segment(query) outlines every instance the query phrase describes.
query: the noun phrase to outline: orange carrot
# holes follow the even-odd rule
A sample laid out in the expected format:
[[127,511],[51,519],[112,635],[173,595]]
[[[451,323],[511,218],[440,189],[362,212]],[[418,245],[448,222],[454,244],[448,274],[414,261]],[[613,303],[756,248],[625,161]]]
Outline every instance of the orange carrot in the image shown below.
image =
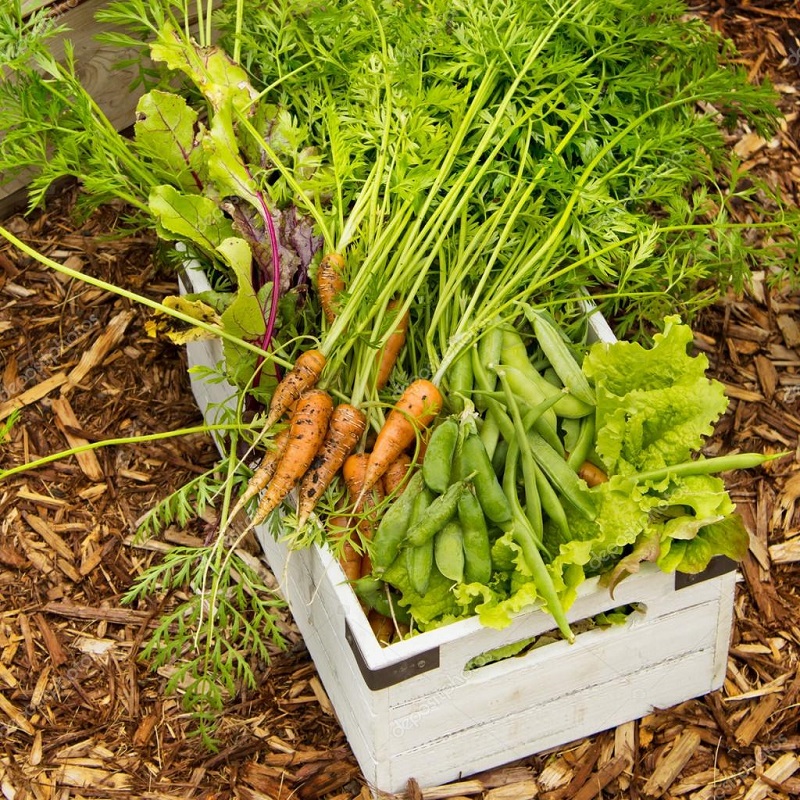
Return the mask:
[[[389,379],[400,352],[405,344],[410,316],[408,310],[406,313],[396,321],[395,327],[384,345],[377,354],[378,371],[376,381],[376,388],[381,389],[385,387]],[[393,310],[399,303],[399,299],[394,298],[389,303],[386,310]]]
[[579,477],[583,479],[589,487],[593,487],[605,482],[609,479],[606,473],[595,465],[588,461],[584,461],[581,465],[578,472]]
[[251,477],[246,488],[229,515],[228,519],[232,520],[254,496],[264,489],[273,477],[288,444],[290,436],[290,430],[287,426],[276,437],[271,448],[267,450],[259,466]]
[[374,634],[379,643],[383,646],[390,644],[395,634],[395,628],[393,620],[380,614],[373,609],[368,612],[367,619]]
[[333,408],[332,400],[326,392],[319,390],[312,390],[302,395],[291,418],[289,428],[289,440],[284,453],[278,464],[276,471],[261,500],[251,526],[261,523],[281,502],[304,475],[323,443]]
[[374,447],[369,457],[364,482],[364,490],[369,490],[383,475],[391,464],[434,419],[442,407],[443,399],[437,387],[427,379],[418,379],[408,386],[389,414],[377,437]]
[[271,398],[268,416],[264,426],[264,430],[268,429],[279,420],[304,392],[314,386],[319,378],[326,362],[325,356],[319,350],[307,350],[297,358],[293,368],[283,378],[276,388]]
[[360,573],[359,577],[363,577],[368,576],[372,574],[372,564],[371,559],[368,552],[365,551],[361,558],[359,568],[360,566]]
[[395,493],[397,497],[405,490],[405,482],[411,463],[411,459],[409,455],[405,453],[401,453],[388,467],[382,479],[384,491],[388,495]]
[[345,265],[344,258],[336,252],[325,254],[320,263],[317,274],[317,290],[324,315],[328,324],[332,324],[338,312],[338,306],[337,295],[342,292],[345,286],[342,274]]
[[361,575],[362,554],[357,551],[351,540],[352,535],[357,535],[354,531],[351,535],[351,519],[346,516],[337,516],[330,519],[328,523],[334,542],[340,539],[344,540],[341,546],[339,562],[348,581],[357,580]]
[[351,405],[344,403],[336,406],[331,416],[327,434],[322,446],[312,462],[301,482],[299,492],[298,517],[298,527],[302,527],[308,519],[319,500],[363,434],[366,424],[365,414]]
[[376,481],[371,488],[371,493],[365,497],[364,481],[370,458],[370,453],[358,453],[348,456],[343,465],[342,473],[351,501],[351,513],[357,513],[364,508],[368,508],[382,501],[385,495],[381,481]]

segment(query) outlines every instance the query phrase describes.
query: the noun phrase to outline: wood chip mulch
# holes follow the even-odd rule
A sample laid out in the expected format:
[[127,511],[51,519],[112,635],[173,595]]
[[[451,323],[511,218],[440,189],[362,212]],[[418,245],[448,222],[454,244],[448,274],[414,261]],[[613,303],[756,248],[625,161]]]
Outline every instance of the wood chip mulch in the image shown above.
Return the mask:
[[[217,453],[208,437],[192,435],[99,449],[0,481],[0,796],[9,800],[87,798],[200,798],[368,800],[370,795],[291,619],[282,624],[290,646],[259,667],[259,688],[239,694],[221,717],[222,750],[213,754],[192,737],[178,698],[164,693],[167,676],[151,672],[137,657],[159,609],[134,609],[120,602],[127,587],[161,553],[130,544],[137,521],[156,502],[214,463]],[[727,676],[720,691],[502,768],[441,787],[408,786],[408,799],[479,798],[486,800],[590,800],[594,798],[786,798],[800,795],[800,453],[800,292],[756,272],[752,289],[744,296],[729,295],[695,319],[696,347],[708,355],[712,374],[725,383],[731,404],[708,446],[707,453],[753,450],[790,453],[761,470],[733,475],[728,485],[751,534],[750,552],[741,566]],[[0,468],[5,469],[83,442],[168,431],[200,423],[180,349],[145,336],[146,310],[126,300],[60,276],[6,246],[0,247],[0,430],[16,407],[22,411],[6,442],[0,443]],[[800,14],[793,3],[693,3],[738,44],[755,80],[768,73],[780,90],[786,122],[773,141],[762,143],[740,131],[737,145],[750,168],[781,186],[788,201],[798,202],[800,155],[796,142],[800,81]],[[71,215],[73,196],[67,191],[44,213],[5,221],[18,236],[63,263],[157,299],[175,292],[175,278],[154,267],[153,242],[148,236],[113,237],[121,211],[108,207],[82,223]],[[201,541],[203,520],[193,530],[167,532],[173,541]]]

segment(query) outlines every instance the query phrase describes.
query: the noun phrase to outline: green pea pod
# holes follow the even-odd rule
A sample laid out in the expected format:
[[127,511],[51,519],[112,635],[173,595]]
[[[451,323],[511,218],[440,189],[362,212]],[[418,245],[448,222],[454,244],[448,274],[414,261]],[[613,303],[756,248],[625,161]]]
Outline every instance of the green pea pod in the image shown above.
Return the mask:
[[426,450],[422,468],[422,473],[426,484],[430,489],[438,494],[444,494],[450,484],[450,478],[459,431],[459,424],[453,417],[444,421],[433,430]]
[[535,470],[536,484],[541,506],[541,510],[549,517],[561,534],[565,541],[570,538],[570,530],[565,511],[554,488],[540,468],[536,465]]
[[567,460],[568,465],[577,473],[581,466],[587,459],[591,451],[595,441],[595,419],[594,415],[589,415],[582,420],[579,432],[575,442],[574,447],[570,451]]
[[447,488],[446,492],[433,500],[421,518],[412,525],[407,534],[407,540],[410,546],[419,546],[432,539],[435,534],[447,524],[456,512],[458,500],[465,489],[465,482],[458,481]]
[[[433,565],[433,543],[432,539],[425,545],[421,547],[410,546],[406,539],[407,546],[405,550],[406,568],[412,589],[420,595],[424,595],[427,590]],[[410,522],[410,527],[426,517],[427,511],[434,499],[434,495],[428,487],[423,483],[420,490],[414,500]]]
[[454,360],[447,372],[448,386],[448,401],[454,412],[460,414],[464,409],[465,405],[464,400],[471,396],[473,387],[473,378],[472,359],[470,350],[466,350]]
[[485,584],[490,580],[492,572],[491,547],[490,539],[485,517],[477,497],[472,493],[467,491],[462,494],[458,504],[458,518],[463,536],[464,562],[464,578],[467,583],[477,582]]
[[462,447],[462,475],[473,473],[472,482],[478,499],[486,517],[500,527],[507,525],[511,522],[511,509],[480,437],[476,435],[468,435],[465,440]]
[[561,456],[552,449],[544,439],[533,430],[526,432],[532,454],[538,465],[549,479],[556,490],[578,511],[589,520],[593,520],[597,514],[594,498],[584,483]]
[[434,563],[434,541],[432,537],[419,546],[410,546],[406,548],[406,567],[411,587],[418,595],[423,595],[427,592]]
[[[563,417],[582,417],[591,412],[594,406],[571,394],[564,394],[545,379],[531,364],[524,342],[516,331],[506,330],[503,335],[502,361],[504,365],[513,368],[514,372],[508,372],[508,378],[514,393],[529,405],[536,405],[545,398],[556,395],[560,397],[558,404],[554,408],[554,413]],[[570,392],[572,387],[565,383]],[[574,358],[570,355],[574,364]],[[556,365],[552,365],[557,371]]]
[[500,440],[500,430],[497,416],[491,409],[486,413],[484,421],[479,434],[489,457],[492,458]]
[[580,366],[575,358],[569,345],[558,328],[542,313],[526,306],[525,313],[533,326],[537,341],[561,381],[573,397],[591,406],[595,406],[596,400],[594,392]]
[[465,558],[464,547],[464,537],[459,521],[453,520],[445,525],[434,537],[434,550],[435,562],[438,569],[445,577],[458,583],[462,583],[464,579]]
[[411,521],[411,517],[415,501],[424,485],[423,477],[421,472],[416,472],[411,478],[405,490],[394,501],[383,515],[373,538],[370,553],[374,575],[380,575],[393,563],[405,538]]

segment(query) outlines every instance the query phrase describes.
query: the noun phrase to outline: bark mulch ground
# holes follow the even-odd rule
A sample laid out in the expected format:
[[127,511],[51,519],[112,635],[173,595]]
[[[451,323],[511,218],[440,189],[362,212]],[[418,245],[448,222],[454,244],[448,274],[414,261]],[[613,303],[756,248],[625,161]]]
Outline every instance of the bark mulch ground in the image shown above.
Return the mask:
[[[0,796],[11,800],[115,797],[346,800],[371,797],[291,619],[282,620],[289,647],[257,667],[258,689],[240,693],[221,716],[221,751],[211,753],[192,737],[178,698],[164,692],[168,674],[153,673],[137,656],[162,608],[121,604],[126,588],[164,549],[134,547],[131,537],[141,516],[159,500],[214,464],[217,453],[207,436],[191,435],[97,450],[0,481]],[[741,450],[791,453],[761,470],[728,476],[728,487],[751,533],[751,549],[741,566],[727,675],[722,690],[560,748],[448,786],[407,789],[411,800],[468,797],[490,800],[625,798],[782,798],[800,795],[800,477],[800,292],[756,271],[752,287],[744,296],[727,295],[695,320],[696,346],[709,357],[711,374],[725,383],[731,404],[707,447],[708,454]],[[83,442],[168,431],[200,424],[181,349],[147,337],[144,325],[150,313],[127,300],[61,277],[7,247],[0,252],[0,431],[19,407],[19,416],[0,444],[0,468],[8,468]],[[693,3],[738,46],[755,81],[769,74],[780,92],[785,123],[770,142],[740,131],[731,140],[749,167],[781,187],[788,201],[797,203],[800,174],[797,140],[800,84],[800,14],[792,3]],[[156,299],[175,293],[175,279],[155,268],[150,237],[113,238],[120,211],[111,207],[80,223],[73,218],[71,192],[66,192],[44,213],[5,221],[21,238],[63,263]],[[187,531],[167,530],[166,544],[202,542],[202,521]]]

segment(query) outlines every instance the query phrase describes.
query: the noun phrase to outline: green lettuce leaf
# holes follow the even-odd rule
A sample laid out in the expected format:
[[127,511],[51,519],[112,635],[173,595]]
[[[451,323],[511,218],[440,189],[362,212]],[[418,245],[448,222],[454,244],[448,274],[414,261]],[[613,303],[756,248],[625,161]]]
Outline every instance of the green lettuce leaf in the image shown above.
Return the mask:
[[704,355],[690,356],[687,350],[693,339],[691,328],[680,323],[677,317],[668,317],[662,334],[656,334],[653,346],[648,349],[633,342],[600,343],[593,345],[583,362],[583,368],[588,378],[594,382],[597,395],[596,426],[596,450],[610,474],[627,475],[687,461],[713,431],[715,423],[726,409],[727,401],[722,384],[704,377],[708,362]]

